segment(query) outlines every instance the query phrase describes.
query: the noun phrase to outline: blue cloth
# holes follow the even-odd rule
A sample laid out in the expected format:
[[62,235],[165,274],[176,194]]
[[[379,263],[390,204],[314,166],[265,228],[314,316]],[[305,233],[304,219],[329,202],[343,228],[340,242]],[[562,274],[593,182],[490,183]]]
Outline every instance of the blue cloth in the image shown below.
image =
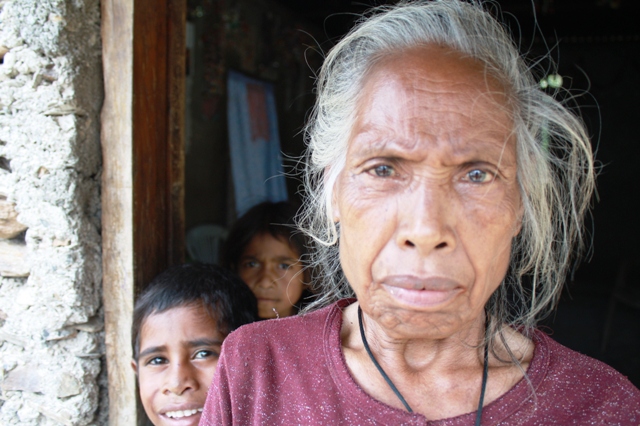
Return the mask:
[[287,200],[287,193],[281,155],[276,108],[273,85],[254,79],[230,70],[228,77],[228,127],[231,162],[237,215],[240,216],[254,205],[263,201],[277,202]]

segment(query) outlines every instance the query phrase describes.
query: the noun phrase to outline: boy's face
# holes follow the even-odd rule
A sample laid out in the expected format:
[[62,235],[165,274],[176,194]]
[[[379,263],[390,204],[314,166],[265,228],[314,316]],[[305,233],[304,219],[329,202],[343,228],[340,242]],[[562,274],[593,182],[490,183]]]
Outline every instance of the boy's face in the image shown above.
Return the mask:
[[205,401],[217,364],[223,338],[215,322],[200,303],[172,308],[163,312],[150,315],[143,321],[140,333],[140,352],[137,362],[133,361],[132,365],[138,376],[140,395],[145,411],[154,425],[175,425],[186,426],[198,424]]
[[258,314],[260,318],[270,318],[291,316],[294,312],[294,306],[299,300],[306,286],[303,281],[302,265],[297,252],[283,239],[275,238],[269,233],[255,235],[245,249],[241,257],[237,268],[238,274],[254,293],[258,302]]

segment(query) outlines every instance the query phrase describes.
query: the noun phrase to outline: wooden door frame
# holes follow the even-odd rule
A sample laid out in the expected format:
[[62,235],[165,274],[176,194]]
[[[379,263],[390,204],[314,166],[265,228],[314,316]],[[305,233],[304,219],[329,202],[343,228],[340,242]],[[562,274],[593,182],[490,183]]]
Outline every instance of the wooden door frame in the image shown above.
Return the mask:
[[186,47],[186,0],[102,0],[102,46],[105,96],[101,119],[101,140],[103,156],[102,205],[103,300],[104,304],[106,353],[109,391],[109,425],[135,425],[140,417],[136,401],[136,382],[130,363],[132,358],[131,337],[131,322],[135,297],[154,276],[169,266],[184,261],[184,135]]

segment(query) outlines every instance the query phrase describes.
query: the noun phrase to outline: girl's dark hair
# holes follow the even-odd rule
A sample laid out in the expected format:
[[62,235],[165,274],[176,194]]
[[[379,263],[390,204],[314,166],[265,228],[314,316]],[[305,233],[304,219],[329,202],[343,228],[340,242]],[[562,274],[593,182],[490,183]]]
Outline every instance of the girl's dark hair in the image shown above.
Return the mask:
[[222,265],[236,271],[238,263],[246,247],[256,235],[269,234],[275,238],[285,240],[298,254],[300,259],[304,264],[307,257],[308,250],[305,236],[297,230],[294,220],[298,207],[293,203],[284,201],[275,203],[267,201],[254,206],[238,219],[232,227],[226,240],[223,250]]
[[257,320],[257,302],[253,293],[235,273],[218,266],[206,264],[190,263],[171,267],[154,278],[137,300],[134,310],[132,328],[132,342],[134,358],[138,358],[140,347],[140,333],[144,320],[152,314],[161,313],[170,309],[187,305],[202,304],[216,322],[219,332],[226,336],[232,331],[243,325]]
[[[245,249],[256,235],[268,234],[278,239],[286,241],[298,254],[299,260],[303,265],[303,282],[309,283],[311,275],[308,268],[308,246],[306,236],[298,230],[294,220],[299,206],[291,202],[286,201],[280,202],[272,202],[266,201],[254,206],[238,219],[231,228],[223,248],[222,259],[222,265],[237,272],[240,259]],[[301,296],[300,301],[294,306],[298,311],[311,302],[315,298],[313,293],[306,289]]]

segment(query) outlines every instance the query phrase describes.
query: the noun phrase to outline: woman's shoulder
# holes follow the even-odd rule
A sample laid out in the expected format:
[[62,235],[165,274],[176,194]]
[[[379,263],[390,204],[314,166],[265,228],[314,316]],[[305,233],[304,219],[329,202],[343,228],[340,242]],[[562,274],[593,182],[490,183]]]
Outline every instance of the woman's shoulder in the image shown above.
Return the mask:
[[314,311],[284,318],[260,321],[245,325],[232,332],[224,341],[224,346],[229,348],[236,347],[242,348],[247,346],[269,348],[276,350],[286,349],[291,345],[298,345],[302,342],[308,342],[312,339],[320,342],[326,328],[341,322],[340,314],[344,301],[340,301]]
[[487,416],[503,424],[640,424],[640,391],[628,379],[611,367],[602,362],[568,348],[555,341],[541,330],[534,330],[530,337],[535,346],[533,356],[526,372],[526,377],[500,398],[486,407]]
[[613,368],[601,361],[571,349],[557,342],[545,333],[537,329],[535,339],[536,345],[544,345],[549,358],[549,368],[553,370],[554,374],[563,374],[569,377],[577,376],[582,380],[612,380],[630,384],[637,391],[638,391],[625,377]]
[[[590,400],[589,404],[596,403],[600,405],[602,410],[609,408],[640,410],[640,390],[636,387],[622,374],[603,362],[573,350],[557,342],[541,331],[536,331],[535,341],[536,345],[536,352],[543,358],[541,363],[535,365],[547,367],[543,371],[545,378],[546,386],[543,386],[549,394],[563,393],[563,397],[579,405]],[[562,391],[563,386],[568,392]],[[532,371],[531,375],[537,373]]]

